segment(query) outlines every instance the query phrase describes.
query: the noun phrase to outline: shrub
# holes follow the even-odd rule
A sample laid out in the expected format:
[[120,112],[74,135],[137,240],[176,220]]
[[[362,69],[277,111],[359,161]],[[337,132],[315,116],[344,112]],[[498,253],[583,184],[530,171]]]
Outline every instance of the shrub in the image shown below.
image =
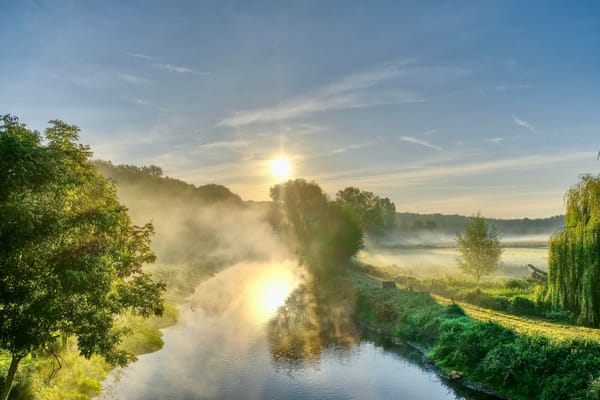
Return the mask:
[[535,303],[529,299],[521,296],[514,296],[510,302],[510,306],[509,311],[514,314],[532,316],[537,315],[537,308]]

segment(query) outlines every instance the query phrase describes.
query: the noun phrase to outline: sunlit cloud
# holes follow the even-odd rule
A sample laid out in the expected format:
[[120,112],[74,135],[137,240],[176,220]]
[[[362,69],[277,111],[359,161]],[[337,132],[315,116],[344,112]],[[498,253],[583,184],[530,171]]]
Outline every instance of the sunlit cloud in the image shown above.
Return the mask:
[[519,118],[514,114],[513,113],[512,118],[516,125],[523,127],[531,131],[535,131],[535,127],[525,120]]
[[411,143],[426,147],[437,151],[443,151],[443,149],[439,146],[432,144],[427,141],[408,136],[404,136],[400,137],[400,140]]
[[499,144],[504,141],[504,138],[500,137],[496,137],[492,138],[486,139],[487,142],[494,144]]
[[246,140],[239,140],[235,141],[218,141],[206,143],[204,143],[196,147],[202,149],[228,148],[242,147],[251,144],[251,142]]
[[380,68],[350,75],[333,84],[320,89],[310,96],[292,98],[274,106],[265,108],[237,112],[232,116],[220,121],[217,126],[239,127],[259,122],[267,122],[297,118],[318,112],[347,109],[370,107],[386,104],[396,104],[422,102],[427,100],[422,96],[411,91],[398,89],[391,90],[387,89],[373,93],[373,89],[379,89],[380,84],[400,77],[411,72],[405,69],[412,61],[407,61],[399,63],[390,64]]

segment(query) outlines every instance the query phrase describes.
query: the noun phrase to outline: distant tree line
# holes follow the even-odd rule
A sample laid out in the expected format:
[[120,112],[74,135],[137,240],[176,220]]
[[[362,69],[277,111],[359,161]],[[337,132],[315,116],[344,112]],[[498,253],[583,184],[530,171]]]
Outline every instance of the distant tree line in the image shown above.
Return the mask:
[[162,169],[154,165],[140,167],[133,165],[114,165],[111,161],[95,160],[93,163],[100,171],[105,176],[115,181],[121,186],[126,186],[131,190],[138,188],[149,195],[156,197],[172,197],[176,196],[179,198],[194,201],[200,201],[208,203],[221,202],[231,202],[239,205],[243,202],[238,195],[232,192],[225,186],[218,184],[206,184],[201,186],[197,186],[171,177],[164,177]]
[[[458,232],[462,232],[469,221],[469,217],[460,215],[427,214],[407,213],[396,213],[394,229],[401,231],[424,231],[422,230],[445,232],[443,233],[454,234]],[[559,231],[564,225],[564,217],[560,215],[546,218],[532,219],[528,218],[518,219],[501,219],[485,218],[486,224],[493,226],[505,235],[510,234],[518,235],[537,234]]]

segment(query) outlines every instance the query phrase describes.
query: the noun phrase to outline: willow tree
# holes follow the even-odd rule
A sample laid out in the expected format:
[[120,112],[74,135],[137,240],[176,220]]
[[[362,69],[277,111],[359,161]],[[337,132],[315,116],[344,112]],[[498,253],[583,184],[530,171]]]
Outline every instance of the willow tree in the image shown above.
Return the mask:
[[565,228],[560,232],[551,237],[549,245],[549,261],[548,270],[549,299],[553,306],[569,311],[578,316],[578,322],[593,326],[600,326],[600,176],[587,175],[581,178],[579,183],[569,189],[566,195],[566,205]]
[[43,136],[8,116],[0,118],[0,349],[11,354],[11,362],[0,392],[0,400],[7,400],[20,360],[32,353],[42,354],[53,349],[63,336],[76,336],[79,351],[85,358],[97,353],[111,363],[123,365],[132,357],[117,348],[121,333],[114,328],[113,321],[119,314],[128,311],[145,316],[161,313],[163,308],[161,296],[165,286],[154,281],[141,270],[142,264],[155,260],[150,245],[151,225],[140,227],[133,226],[125,208],[118,201],[114,185],[100,175],[90,161],[91,154],[88,148],[78,143],[79,128],[54,120]]

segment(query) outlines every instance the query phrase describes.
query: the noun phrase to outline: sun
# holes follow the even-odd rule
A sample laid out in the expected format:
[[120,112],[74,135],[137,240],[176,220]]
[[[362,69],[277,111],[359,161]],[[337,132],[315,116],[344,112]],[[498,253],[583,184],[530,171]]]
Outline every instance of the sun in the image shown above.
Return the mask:
[[276,178],[280,180],[284,180],[289,177],[291,170],[290,162],[286,157],[282,156],[281,157],[271,160],[271,172]]

